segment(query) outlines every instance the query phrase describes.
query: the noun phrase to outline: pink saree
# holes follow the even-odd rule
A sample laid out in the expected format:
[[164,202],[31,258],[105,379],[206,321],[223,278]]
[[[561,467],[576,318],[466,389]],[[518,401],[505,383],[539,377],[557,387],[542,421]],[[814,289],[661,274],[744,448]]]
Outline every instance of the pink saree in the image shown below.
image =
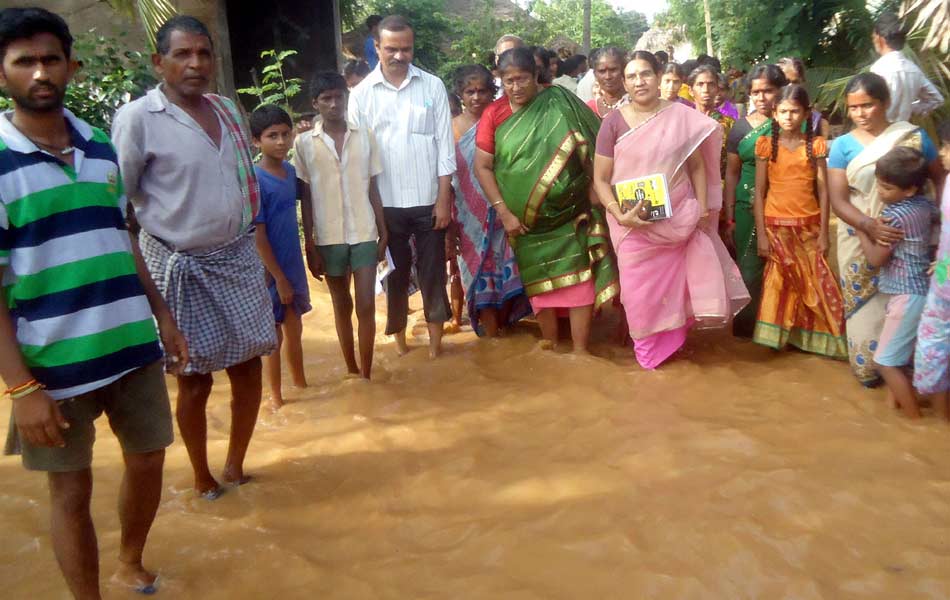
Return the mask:
[[[612,183],[663,172],[671,188],[672,217],[635,230],[622,226],[608,214],[608,222],[620,272],[621,296],[638,362],[646,369],[655,369],[684,345],[689,327],[723,327],[750,299],[737,267],[716,232],[722,201],[722,190],[719,172],[722,132],[718,123],[682,105],[672,103],[643,124],[621,136],[615,144]],[[688,157],[697,149],[704,160],[707,182],[707,202],[710,212],[706,227],[700,227],[700,208],[685,166]]]

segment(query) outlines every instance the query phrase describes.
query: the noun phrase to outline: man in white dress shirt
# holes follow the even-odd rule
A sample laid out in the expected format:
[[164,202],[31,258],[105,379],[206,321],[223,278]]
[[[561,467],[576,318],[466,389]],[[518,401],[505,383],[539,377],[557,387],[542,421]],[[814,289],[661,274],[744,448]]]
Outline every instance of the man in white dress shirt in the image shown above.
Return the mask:
[[406,19],[399,16],[388,16],[380,23],[374,37],[380,64],[349,94],[348,117],[356,126],[371,129],[378,142],[383,170],[378,181],[389,236],[388,245],[396,270],[387,277],[387,319],[386,334],[395,336],[400,355],[408,352],[406,333],[411,261],[410,238],[414,238],[417,255],[417,269],[428,331],[430,356],[434,358],[440,353],[443,323],[451,317],[446,288],[445,229],[451,221],[450,198],[451,178],[456,169],[454,142],[451,127],[451,116],[444,84],[436,77],[412,65],[414,33]]
[[898,16],[891,12],[885,12],[876,20],[872,36],[873,45],[880,57],[871,67],[871,71],[881,76],[886,80],[890,92],[891,102],[887,112],[888,120],[892,122],[909,121],[912,115],[925,115],[940,107],[944,102],[944,98],[934,85],[926,77],[918,66],[901,52],[905,43],[906,33]]

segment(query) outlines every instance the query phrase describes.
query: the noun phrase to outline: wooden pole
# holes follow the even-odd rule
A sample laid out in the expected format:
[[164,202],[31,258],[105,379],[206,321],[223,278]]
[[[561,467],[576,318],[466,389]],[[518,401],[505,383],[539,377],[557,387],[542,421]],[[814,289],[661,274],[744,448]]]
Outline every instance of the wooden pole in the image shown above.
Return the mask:
[[591,47],[591,0],[584,0],[583,8],[584,12],[583,41],[582,45],[583,47],[583,53],[585,56],[589,56]]
[[707,52],[708,56],[714,56],[713,44],[712,41],[711,18],[711,14],[709,0],[704,0],[704,6],[705,28]]
[[332,0],[332,8],[334,24],[334,44],[336,55],[337,70],[341,73],[345,60],[343,54],[341,13],[339,0]]

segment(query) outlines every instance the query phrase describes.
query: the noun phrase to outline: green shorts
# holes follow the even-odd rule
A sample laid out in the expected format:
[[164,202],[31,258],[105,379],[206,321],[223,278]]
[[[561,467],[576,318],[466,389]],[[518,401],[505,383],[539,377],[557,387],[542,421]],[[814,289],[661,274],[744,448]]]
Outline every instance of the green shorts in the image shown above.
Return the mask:
[[164,449],[173,442],[173,430],[170,406],[164,378],[162,362],[159,361],[133,371],[106,386],[57,403],[70,428],[61,431],[66,444],[63,448],[31,446],[17,434],[12,412],[6,448],[8,454],[20,450],[24,467],[30,470],[64,472],[84,470],[91,466],[95,433],[94,420],[105,411],[111,428],[117,437],[124,453],[137,454]]
[[340,277],[365,267],[375,267],[377,260],[378,244],[375,240],[351,245],[347,244],[321,245],[317,247],[323,261],[326,274],[332,277]]

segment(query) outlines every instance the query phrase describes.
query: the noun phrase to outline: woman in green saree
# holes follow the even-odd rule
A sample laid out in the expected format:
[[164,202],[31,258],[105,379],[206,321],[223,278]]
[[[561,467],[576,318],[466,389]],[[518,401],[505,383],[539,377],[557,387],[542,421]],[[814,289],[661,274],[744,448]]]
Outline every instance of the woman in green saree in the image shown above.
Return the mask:
[[727,160],[725,179],[725,209],[726,229],[724,237],[733,239],[737,262],[744,282],[751,296],[751,301],[735,318],[733,328],[735,336],[752,337],[760,301],[764,262],[758,255],[752,204],[754,196],[755,170],[755,145],[759,137],[770,134],[775,101],[781,88],[788,83],[783,72],[777,65],[766,64],[754,67],[748,76],[750,101],[756,110],[744,119],[736,121],[729,134],[726,142]]
[[545,347],[553,348],[557,340],[557,310],[569,312],[575,352],[586,353],[593,311],[619,293],[617,268],[609,246],[609,236],[602,207],[591,203],[591,179],[593,151],[600,120],[575,95],[556,86],[542,89],[538,81],[538,70],[530,50],[517,48],[504,52],[498,62],[505,94],[483,112],[476,134],[475,174],[491,207],[497,211],[512,244],[524,288],[541,327]]

